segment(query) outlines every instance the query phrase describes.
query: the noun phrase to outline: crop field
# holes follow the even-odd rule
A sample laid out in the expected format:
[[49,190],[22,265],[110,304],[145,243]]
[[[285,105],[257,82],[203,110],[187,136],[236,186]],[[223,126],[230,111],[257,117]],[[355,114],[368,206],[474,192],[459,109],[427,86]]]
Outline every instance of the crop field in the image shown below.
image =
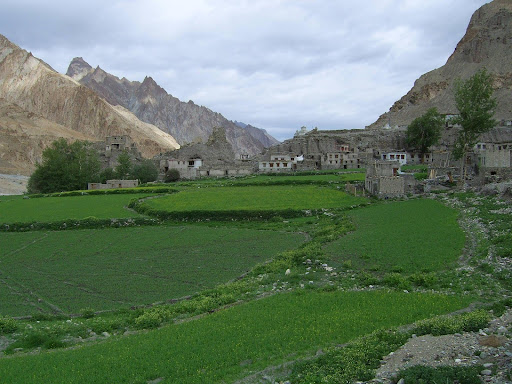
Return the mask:
[[123,207],[127,206],[131,199],[147,196],[147,194],[122,194],[118,195],[99,195],[63,197],[50,197],[23,199],[17,198],[5,198],[1,200],[0,207],[0,223],[29,222],[48,222],[69,219],[83,219],[88,217],[105,218],[116,218],[139,217],[140,215]]
[[[209,288],[239,276],[257,264],[272,258],[276,253],[296,247],[305,238],[298,234],[244,229],[185,226],[158,226],[129,228],[17,233],[0,233],[0,315],[20,316],[35,313],[39,307],[44,311],[57,308],[66,313],[76,313],[86,306],[98,310],[122,308],[177,298]],[[37,199],[42,202],[47,198]]]
[[465,240],[465,236],[457,223],[458,212],[436,201],[425,199],[407,201],[376,205],[352,211],[348,214],[355,219],[357,230],[326,246],[327,251],[333,260],[339,264],[350,260],[352,267],[360,269],[370,269],[378,271],[388,271],[392,269],[401,272],[437,271],[445,269],[455,262],[461,254]]
[[168,211],[212,211],[235,210],[247,211],[254,210],[279,210],[290,209],[299,210],[303,209],[342,208],[367,202],[366,198],[354,197],[334,188],[303,185],[301,186],[269,186],[239,187],[219,187],[199,188],[184,190],[179,193],[149,200],[143,204],[157,210]]
[[248,374],[253,371],[313,353],[319,348],[345,342],[376,329],[389,328],[438,314],[454,311],[469,304],[470,299],[461,297],[413,293],[408,294],[377,291],[369,292],[319,292],[306,290],[296,293],[279,294],[268,298],[233,307],[197,320],[169,326],[151,332],[120,338],[114,338],[102,343],[70,350],[4,359],[0,359],[0,376],[4,382],[13,383],[135,383],[145,383],[151,380],[160,379],[167,383],[210,383],[231,382]]
[[364,171],[359,173],[349,173],[331,174],[309,175],[288,175],[290,176],[261,175],[254,177],[246,178],[238,180],[234,180],[234,183],[253,184],[261,184],[277,182],[283,183],[288,182],[292,183],[295,182],[302,182],[300,183],[309,182],[313,183],[316,182],[321,182],[344,183],[350,181],[364,181],[365,177]]

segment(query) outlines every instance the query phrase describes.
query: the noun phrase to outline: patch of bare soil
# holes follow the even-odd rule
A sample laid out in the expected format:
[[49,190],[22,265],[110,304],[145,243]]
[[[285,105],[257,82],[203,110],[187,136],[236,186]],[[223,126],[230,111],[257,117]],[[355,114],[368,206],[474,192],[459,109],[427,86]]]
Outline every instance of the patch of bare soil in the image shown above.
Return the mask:
[[20,175],[12,175],[0,174],[0,195],[20,195],[26,192],[29,177]]
[[397,371],[418,365],[422,365],[434,367],[441,366],[460,366],[483,365],[481,376],[482,383],[512,384],[512,342],[509,331],[512,324],[512,311],[510,310],[500,317],[491,321],[489,327],[478,332],[439,336],[435,337],[430,335],[417,337],[413,336],[406,344],[396,351],[391,353],[382,360],[382,365],[377,371],[376,378],[370,382],[383,384],[396,383]]

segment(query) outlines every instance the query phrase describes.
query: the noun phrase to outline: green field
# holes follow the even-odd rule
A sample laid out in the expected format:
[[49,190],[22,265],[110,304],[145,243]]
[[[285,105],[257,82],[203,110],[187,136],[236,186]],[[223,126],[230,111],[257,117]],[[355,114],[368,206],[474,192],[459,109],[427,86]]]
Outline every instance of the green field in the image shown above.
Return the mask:
[[77,313],[81,308],[90,307],[97,310],[122,308],[182,297],[225,282],[239,276],[254,266],[271,258],[279,252],[296,247],[304,239],[303,235],[282,232],[229,228],[215,228],[191,226],[151,226],[130,228],[18,233],[0,233],[0,315],[20,316],[36,312],[38,308],[47,312],[57,308],[66,313]]
[[370,269],[379,271],[387,271],[394,269],[405,272],[436,271],[448,268],[453,265],[461,254],[466,237],[457,222],[458,212],[443,205],[437,201],[424,199],[400,202],[384,203],[352,211],[348,214],[355,219],[357,230],[326,246],[326,250],[333,260],[339,265],[350,260],[352,267],[359,269]]
[[280,210],[291,209],[296,210],[330,208],[342,208],[367,202],[365,198],[351,196],[335,188],[304,185],[299,186],[265,186],[243,187],[215,187],[188,189],[175,194],[148,200],[144,204],[154,209],[164,211],[214,211],[237,210],[243,211],[258,210]]
[[462,297],[425,294],[407,294],[378,291],[370,292],[339,292],[322,293],[310,291],[304,291],[297,293],[281,294],[225,310],[195,321],[165,327],[151,332],[120,338],[115,338],[99,344],[75,349],[14,358],[0,359],[0,379],[8,383],[146,383],[151,380],[163,379],[165,383],[214,383],[231,382],[254,371],[308,354],[326,346],[342,343],[375,330],[405,324],[438,314],[450,312],[468,305],[471,300]]
[[253,177],[250,177],[238,180],[233,180],[234,183],[252,184],[279,183],[291,183],[296,182],[300,183],[309,182],[313,183],[317,182],[321,182],[344,183],[348,181],[365,181],[365,172],[360,173],[351,173],[331,174],[309,175],[278,175],[280,176],[272,175],[261,175]]
[[5,198],[0,201],[0,223],[29,222],[47,222],[70,219],[83,219],[88,217],[105,218],[116,218],[139,217],[140,215],[123,207],[127,206],[131,199],[147,196],[149,194],[122,194],[118,195],[98,195],[67,197],[52,197],[21,199],[22,198]]

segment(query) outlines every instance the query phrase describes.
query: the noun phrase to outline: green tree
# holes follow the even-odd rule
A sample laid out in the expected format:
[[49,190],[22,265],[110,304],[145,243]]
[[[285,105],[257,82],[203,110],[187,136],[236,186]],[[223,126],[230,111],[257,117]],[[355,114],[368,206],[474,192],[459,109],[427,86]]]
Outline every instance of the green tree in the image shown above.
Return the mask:
[[101,171],[99,177],[101,183],[106,183],[107,180],[110,180],[115,179],[116,175],[114,170],[112,168],[108,167]]
[[455,84],[455,98],[456,106],[460,115],[452,119],[453,124],[459,124],[461,127],[454,145],[453,155],[456,160],[461,159],[461,175],[460,180],[462,184],[466,177],[466,155],[474,146],[477,142],[481,134],[487,132],[495,126],[496,122],[493,118],[497,105],[497,101],[493,96],[492,75],[485,69],[479,71],[470,78],[464,81],[458,79]]
[[132,167],[132,163],[131,158],[129,152],[125,150],[121,153],[119,155],[117,160],[118,164],[115,169],[115,174],[116,178],[121,179],[128,179],[131,177]]
[[419,150],[422,156],[421,159],[422,164],[424,161],[424,154],[428,151],[430,147],[438,143],[441,136],[441,130],[445,121],[443,117],[438,112],[436,108],[430,108],[425,114],[413,120],[407,129],[406,136],[406,140],[408,145]]
[[141,162],[133,166],[132,175],[134,179],[138,179],[141,183],[145,183],[155,181],[158,177],[159,172],[158,169],[153,161],[148,159],[146,159]]
[[85,141],[76,141],[70,144],[62,138],[55,141],[47,148],[43,151],[42,158],[42,162],[36,165],[36,169],[29,179],[28,188],[29,193],[47,193],[72,190],[87,189],[87,182],[95,182],[99,180],[100,161],[97,151],[92,148],[90,143]]

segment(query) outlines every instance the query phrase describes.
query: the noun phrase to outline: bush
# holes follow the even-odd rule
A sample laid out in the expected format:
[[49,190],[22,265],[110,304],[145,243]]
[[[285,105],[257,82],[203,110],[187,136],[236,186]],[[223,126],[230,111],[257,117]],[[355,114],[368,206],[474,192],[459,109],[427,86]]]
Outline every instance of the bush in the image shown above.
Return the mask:
[[87,319],[91,318],[95,316],[95,313],[93,309],[91,308],[83,308],[85,309],[81,309],[80,312],[81,317]]
[[395,350],[407,341],[408,335],[404,333],[400,333],[393,331],[377,331],[369,335],[355,340],[343,348],[335,348],[328,351],[323,355],[311,361],[301,362],[294,366],[290,378],[292,382],[297,384],[328,383],[351,383],[356,380],[361,381],[371,380],[374,376],[374,369],[378,367],[383,356],[384,356]]
[[136,328],[141,329],[149,329],[156,328],[160,326],[162,322],[162,320],[158,312],[156,311],[147,311],[135,319],[135,324]]
[[483,310],[478,310],[476,311],[454,316],[440,316],[420,321],[416,323],[413,332],[419,335],[428,334],[435,336],[449,334],[477,331],[486,327],[490,319],[489,313]]
[[180,174],[178,170],[173,168],[167,171],[165,175],[165,182],[175,182],[179,180],[180,178]]
[[4,317],[0,316],[0,335],[5,334],[9,334],[15,332],[18,328],[17,322],[13,319],[8,317]]
[[397,273],[392,273],[384,275],[383,280],[382,279],[383,284],[389,287],[395,288],[403,290],[410,290],[411,288],[411,283],[404,277],[401,274]]
[[484,368],[480,365],[477,366],[457,366],[453,367],[449,366],[439,367],[434,368],[429,366],[416,366],[408,368],[400,372],[397,379],[404,379],[405,383],[410,384],[444,383],[481,384],[479,374]]

